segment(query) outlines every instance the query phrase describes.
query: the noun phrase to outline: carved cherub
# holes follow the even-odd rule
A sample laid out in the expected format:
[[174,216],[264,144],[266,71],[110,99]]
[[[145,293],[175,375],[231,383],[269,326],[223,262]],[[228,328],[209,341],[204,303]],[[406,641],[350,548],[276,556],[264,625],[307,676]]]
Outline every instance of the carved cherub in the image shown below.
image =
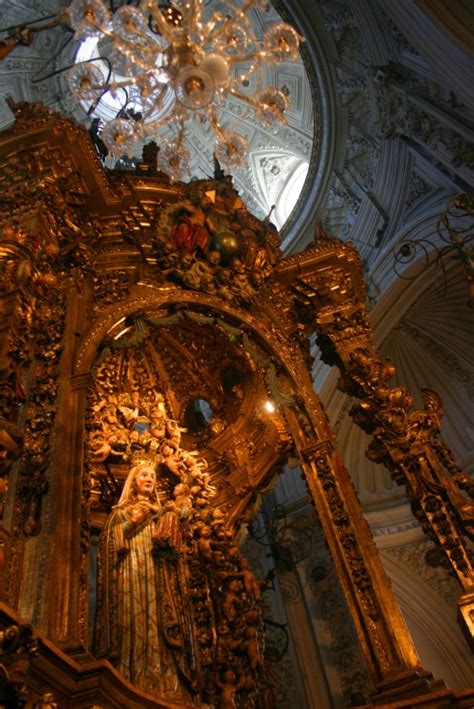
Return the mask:
[[160,448],[160,452],[162,456],[162,461],[173,475],[180,478],[182,472],[184,472],[184,467],[179,455],[171,441],[164,440]]
[[260,583],[258,582],[250,568],[248,560],[246,558],[242,558],[241,562],[241,566],[242,570],[241,575],[243,581],[244,589],[247,595],[252,601],[257,602],[260,600]]
[[227,622],[222,622],[219,627],[219,641],[225,651],[229,651],[232,653],[241,648],[242,648],[244,640],[243,639],[241,630],[237,629],[233,629],[231,630]]
[[138,406],[134,408],[128,400],[126,403],[118,405],[118,409],[122,415],[126,423],[129,424],[136,420],[139,414],[139,410]]
[[263,660],[259,641],[257,628],[251,626],[247,627],[245,632],[246,638],[244,645],[245,650],[249,659],[251,669],[254,671],[263,666]]
[[216,676],[216,683],[221,691],[221,695],[219,705],[219,709],[236,709],[235,695],[245,684],[245,678],[243,675],[238,682],[235,673],[231,670],[226,670],[223,675],[223,681],[220,680],[218,676]]
[[194,455],[185,454],[181,457],[189,475],[193,478],[200,473],[200,466]]
[[104,439],[102,435],[95,435],[93,440],[91,443],[91,457],[96,462],[102,462],[106,460],[109,455],[121,455],[123,452],[127,444],[127,438],[112,429],[112,432]]
[[245,300],[250,299],[255,295],[255,291],[251,285],[247,275],[245,267],[240,258],[233,258],[231,262],[231,268],[233,272],[233,280],[230,286],[230,290],[234,295],[239,296]]
[[[190,473],[194,480],[200,484],[201,486],[209,488],[210,476],[208,472],[208,466],[207,462],[202,458],[196,461],[196,465]],[[214,488],[211,489],[214,490]]]
[[217,508],[213,510],[212,517],[211,526],[213,529],[217,529],[219,527],[224,526],[225,520],[223,512],[218,508]]
[[236,620],[239,603],[239,592],[241,589],[241,584],[237,579],[233,579],[229,582],[228,589],[224,596],[222,607],[225,616],[230,623]]
[[152,435],[156,438],[161,439],[165,437],[166,431],[166,420],[164,415],[159,409],[155,409],[151,415],[151,420],[150,431]]
[[58,704],[55,702],[53,694],[49,692],[43,694],[40,701],[34,705],[34,709],[58,709]]
[[192,508],[193,502],[189,487],[182,482],[175,486],[173,493],[174,499],[166,504],[166,510],[173,511],[178,515],[182,517],[188,517]]
[[226,543],[228,547],[227,541],[228,542],[226,531],[223,527],[219,526],[215,531],[215,534],[217,539],[219,543]]
[[203,289],[203,285],[209,283],[213,277],[212,268],[204,261],[197,259],[183,275],[182,278],[183,282],[189,287],[196,290]]
[[168,419],[166,423],[166,431],[168,435],[170,440],[170,444],[175,446],[177,449],[180,445],[181,439],[181,431],[185,430],[180,427],[177,421],[170,419]]
[[210,539],[212,533],[210,527],[204,525],[200,530],[200,537],[198,541],[198,549],[201,555],[208,561],[212,561],[213,557],[213,553]]

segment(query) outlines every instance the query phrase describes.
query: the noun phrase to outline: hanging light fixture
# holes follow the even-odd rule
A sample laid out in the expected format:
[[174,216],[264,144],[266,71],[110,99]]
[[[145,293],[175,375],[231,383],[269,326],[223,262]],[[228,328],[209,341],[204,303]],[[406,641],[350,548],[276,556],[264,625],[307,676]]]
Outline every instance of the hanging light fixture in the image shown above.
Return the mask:
[[418,238],[406,238],[396,246],[393,252],[394,262],[393,267],[396,275],[405,280],[413,280],[428,268],[434,266],[436,275],[436,288],[445,296],[448,289],[448,260],[452,259],[458,261],[464,269],[468,287],[468,305],[474,308],[474,196],[469,193],[459,193],[450,198],[446,208],[439,218],[435,231]]
[[[289,24],[279,23],[267,29],[262,42],[258,40],[247,14],[250,9],[266,7],[266,0],[245,0],[240,7],[228,2],[229,14],[211,10],[202,0],[176,0],[165,4],[152,0],[142,0],[138,7],[125,4],[112,13],[103,0],[74,0],[66,10],[71,28],[80,42],[94,37],[106,47],[109,70],[105,73],[91,60],[79,62],[69,69],[67,76],[69,88],[76,99],[97,105],[108,91],[113,98],[121,92],[134,97],[134,106],[140,109],[128,115],[120,115],[107,121],[100,138],[114,155],[130,154],[136,142],[155,136],[160,129],[170,125],[175,138],[161,142],[157,166],[174,178],[182,177],[188,170],[191,157],[186,145],[186,123],[196,115],[201,122],[209,122],[215,136],[215,156],[226,167],[239,166],[246,158],[249,143],[238,131],[222,126],[219,121],[219,111],[226,99],[233,96],[252,108],[265,128],[276,122],[286,123],[284,112],[288,104],[286,93],[274,87],[259,88],[252,97],[242,92],[241,87],[248,86],[249,79],[262,64],[278,63],[297,60],[301,37]],[[238,65],[243,72],[234,71]]]

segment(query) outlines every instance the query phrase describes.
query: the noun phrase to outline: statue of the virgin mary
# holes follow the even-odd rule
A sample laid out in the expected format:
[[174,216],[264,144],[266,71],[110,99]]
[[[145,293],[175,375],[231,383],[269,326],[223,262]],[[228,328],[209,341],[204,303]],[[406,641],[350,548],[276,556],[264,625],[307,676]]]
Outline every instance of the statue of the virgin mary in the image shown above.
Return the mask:
[[[226,525],[225,514],[211,503],[217,489],[211,484],[206,462],[194,451],[182,450],[180,443],[181,430],[177,422],[167,417],[163,408],[150,407],[149,412],[142,402],[141,407],[151,423],[149,430],[137,430],[134,408],[130,426],[123,432],[135,454],[118,503],[113,507],[100,536],[99,545],[96,624],[93,650],[96,657],[108,659],[131,684],[173,705],[213,705],[228,709],[242,706],[256,706],[265,684],[263,669],[263,626],[259,602],[259,585],[239,551],[232,532]],[[108,419],[115,420],[107,409]]]
[[175,503],[161,504],[157,490],[156,467],[151,461],[142,460],[131,468],[118,503],[113,509],[101,534],[99,545],[98,602],[94,643],[96,657],[106,657],[133,684],[143,690],[171,701],[192,703],[195,653],[192,626],[184,600],[186,596],[186,583],[180,551],[179,520],[184,508],[178,510]]

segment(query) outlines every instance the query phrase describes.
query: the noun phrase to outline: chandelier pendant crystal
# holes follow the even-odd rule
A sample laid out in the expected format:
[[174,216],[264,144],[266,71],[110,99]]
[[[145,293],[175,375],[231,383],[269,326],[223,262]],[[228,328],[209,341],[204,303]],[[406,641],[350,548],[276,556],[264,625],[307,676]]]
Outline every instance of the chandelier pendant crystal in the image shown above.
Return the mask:
[[[158,0],[142,0],[138,6],[123,5],[112,13],[104,0],[74,0],[66,10],[71,26],[79,42],[93,37],[107,44],[110,69],[107,75],[91,60],[76,63],[68,72],[67,81],[73,97],[82,101],[91,101],[93,110],[107,91],[114,97],[121,91],[128,97],[133,91],[134,100],[140,107],[139,115],[125,115],[123,109],[116,118],[107,122],[100,137],[111,153],[117,156],[131,154],[137,142],[156,135],[164,126],[170,126],[177,137],[161,142],[158,168],[166,170],[173,179],[181,177],[189,170],[190,154],[185,144],[185,123],[197,114],[201,122],[208,121],[215,135],[215,155],[225,167],[237,166],[245,160],[249,145],[242,134],[219,123],[218,114],[225,98],[234,97],[250,107],[264,126],[286,122],[284,113],[289,101],[283,91],[274,87],[259,88],[252,97],[241,91],[261,65],[298,60],[301,37],[289,24],[279,23],[267,29],[262,41],[258,41],[247,13],[251,8],[265,8],[267,0],[245,0],[240,7],[228,2],[229,14],[218,12],[211,13],[202,0],[176,0],[162,5]],[[244,73],[235,71],[237,65],[246,67]]]

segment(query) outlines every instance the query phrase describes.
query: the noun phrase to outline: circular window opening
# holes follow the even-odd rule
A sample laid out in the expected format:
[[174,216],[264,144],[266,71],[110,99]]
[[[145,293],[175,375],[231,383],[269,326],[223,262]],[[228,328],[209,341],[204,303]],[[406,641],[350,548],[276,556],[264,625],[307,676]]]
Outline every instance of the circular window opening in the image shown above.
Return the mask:
[[213,414],[212,408],[208,401],[198,398],[190,401],[186,407],[184,414],[184,424],[188,430],[189,433],[197,433],[205,429],[212,420]]

